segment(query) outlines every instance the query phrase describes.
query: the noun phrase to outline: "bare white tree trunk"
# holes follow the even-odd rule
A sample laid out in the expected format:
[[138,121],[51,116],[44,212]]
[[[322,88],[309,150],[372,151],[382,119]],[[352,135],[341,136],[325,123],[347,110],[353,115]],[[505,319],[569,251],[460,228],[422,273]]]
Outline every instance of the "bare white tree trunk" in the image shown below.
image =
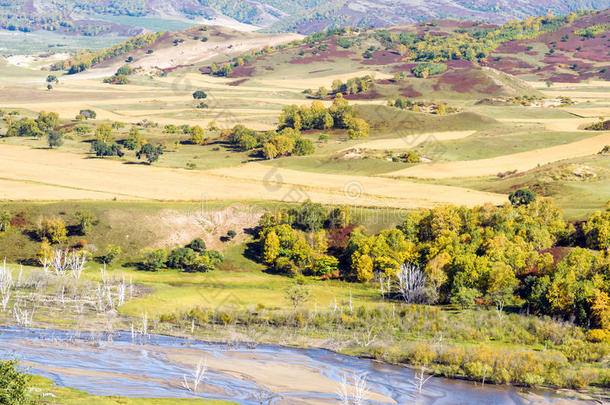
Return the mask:
[[339,389],[339,394],[342,405],[364,405],[368,394],[366,378],[366,374],[361,375],[353,374],[348,380],[348,376],[344,374]]
[[4,259],[3,265],[0,269],[0,305],[2,306],[2,310],[5,311],[9,302],[11,294],[11,289],[13,286],[12,272],[8,268],[6,264],[6,259]]
[[398,290],[405,302],[410,303],[422,302],[425,301],[425,273],[418,267],[409,263],[405,263],[400,266],[400,269],[397,273]]
[[183,374],[183,379],[182,386],[187,390],[193,392],[197,392],[198,387],[201,382],[206,378],[207,366],[207,359],[199,361],[196,367],[192,376],[192,384],[189,384],[187,377]]
[[417,391],[421,394],[423,387],[428,381],[433,376],[431,375],[430,375],[426,377],[425,374],[425,366],[421,366],[420,372],[415,375],[415,379]]

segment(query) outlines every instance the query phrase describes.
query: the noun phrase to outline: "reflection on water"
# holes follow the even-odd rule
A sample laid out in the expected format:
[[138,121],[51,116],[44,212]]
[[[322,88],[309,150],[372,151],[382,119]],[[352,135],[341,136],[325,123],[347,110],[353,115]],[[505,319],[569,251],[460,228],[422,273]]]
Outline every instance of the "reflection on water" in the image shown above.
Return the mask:
[[[429,379],[421,394],[417,393],[413,370],[333,353],[322,349],[299,349],[268,345],[250,346],[246,344],[234,346],[151,334],[146,344],[134,344],[130,333],[116,332],[110,340],[107,336],[54,330],[11,328],[0,328],[0,359],[15,358],[28,367],[30,372],[50,378],[59,384],[83,390],[96,395],[117,395],[131,397],[172,397],[181,398],[196,397],[231,400],[241,404],[261,404],[261,398],[272,398],[268,403],[279,404],[337,404],[341,379],[345,375],[366,375],[368,389],[374,396],[370,404],[424,404],[445,405],[476,404],[505,405],[553,403],[556,399],[547,391],[526,394],[515,388],[487,385],[483,387],[472,383],[438,378]],[[320,389],[303,389],[306,384],[299,384],[299,378],[290,379],[292,385],[272,394],[268,387],[286,376],[280,374],[287,370],[307,370],[325,384],[319,384]],[[182,376],[192,374],[192,365],[202,358],[210,359],[206,378],[198,393],[192,393],[181,387]],[[263,366],[249,370],[248,363]],[[237,364],[245,364],[243,370],[236,371]]]

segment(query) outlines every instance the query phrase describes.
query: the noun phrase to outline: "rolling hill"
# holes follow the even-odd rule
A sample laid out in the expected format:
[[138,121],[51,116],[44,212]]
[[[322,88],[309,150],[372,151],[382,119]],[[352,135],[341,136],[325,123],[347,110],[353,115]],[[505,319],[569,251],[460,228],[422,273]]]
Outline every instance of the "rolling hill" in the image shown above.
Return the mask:
[[534,15],[565,14],[584,9],[604,9],[610,7],[610,0],[527,0],[504,1],[436,0],[424,3],[418,0],[367,0],[326,2],[319,0],[253,0],[238,2],[223,0],[178,0],[171,2],[156,0],[134,1],[103,0],[94,2],[82,0],[6,0],[0,4],[0,28],[25,31],[46,30],[68,34],[94,36],[103,35],[135,35],[150,29],[150,23],[141,17],[164,19],[158,22],[163,29],[165,24],[174,24],[175,20],[196,23],[211,23],[249,30],[262,28],[272,31],[294,31],[307,34],[331,27],[348,26],[360,27],[400,25],[437,18],[456,18],[498,23]]

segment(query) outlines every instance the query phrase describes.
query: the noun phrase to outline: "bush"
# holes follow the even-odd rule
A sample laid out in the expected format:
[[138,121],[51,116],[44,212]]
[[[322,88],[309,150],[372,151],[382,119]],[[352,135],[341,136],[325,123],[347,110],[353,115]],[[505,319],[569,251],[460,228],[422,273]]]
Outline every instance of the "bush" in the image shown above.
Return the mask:
[[122,252],[122,251],[121,247],[117,245],[109,244],[106,249],[106,253],[103,258],[103,261],[108,264],[111,264]]
[[27,405],[35,403],[28,398],[29,389],[28,387],[30,380],[30,376],[20,373],[17,369],[17,365],[16,361],[0,361],[0,404],[7,405]]
[[205,91],[201,90],[196,90],[192,95],[194,99],[203,99],[207,98],[207,94]]
[[94,214],[89,211],[81,210],[75,212],[74,217],[77,223],[76,227],[78,231],[81,235],[85,235],[89,233],[92,227],[96,220]]
[[424,78],[445,72],[448,67],[444,64],[440,63],[424,62],[426,63],[421,63],[414,67],[411,71],[414,75],[416,77],[420,78]]
[[167,266],[171,268],[184,270],[189,268],[194,262],[197,256],[193,250],[189,248],[177,248],[172,250],[170,254],[167,259]]
[[61,243],[67,240],[67,231],[64,220],[58,217],[52,217],[50,218],[41,218],[38,223],[36,231],[38,237],[41,241],[46,239],[51,243]]
[[166,262],[168,257],[166,250],[162,249],[155,249],[157,250],[149,249],[143,250],[142,265],[145,269],[152,271],[157,271],[165,267]]
[[189,248],[196,252],[202,252],[206,250],[206,245],[202,238],[196,238],[184,247]]

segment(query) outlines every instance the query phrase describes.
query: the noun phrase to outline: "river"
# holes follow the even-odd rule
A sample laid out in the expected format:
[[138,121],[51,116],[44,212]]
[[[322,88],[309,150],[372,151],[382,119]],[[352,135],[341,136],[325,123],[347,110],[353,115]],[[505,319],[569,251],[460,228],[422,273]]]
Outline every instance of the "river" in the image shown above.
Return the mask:
[[[475,404],[506,405],[560,403],[565,404],[575,402],[545,390],[524,390],[513,387],[475,384],[470,382],[435,377],[427,381],[420,394],[417,388],[414,370],[339,354],[321,349],[302,349],[268,345],[231,345],[158,335],[139,337],[127,332],[116,332],[113,336],[46,329],[6,327],[0,329],[0,359],[17,359],[27,372],[51,378],[58,384],[83,390],[96,395],[116,395],[128,397],[200,398],[223,399],[246,405],[273,404],[338,404],[342,380],[347,377],[348,393],[353,388],[355,376],[366,376],[367,404],[423,404],[446,405]],[[201,361],[207,365],[206,377],[195,394],[181,387],[184,375],[190,383],[195,366]]]

